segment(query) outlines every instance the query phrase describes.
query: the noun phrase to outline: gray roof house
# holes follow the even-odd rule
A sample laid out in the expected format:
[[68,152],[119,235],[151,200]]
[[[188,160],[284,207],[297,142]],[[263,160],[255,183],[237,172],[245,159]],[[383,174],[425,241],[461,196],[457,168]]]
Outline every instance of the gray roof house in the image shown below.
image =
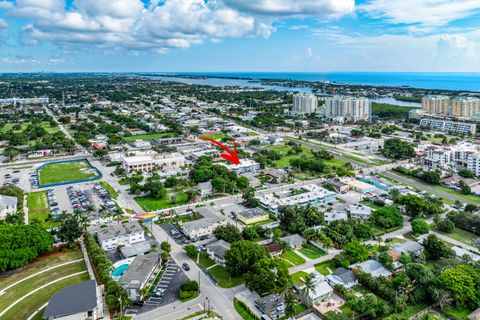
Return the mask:
[[218,264],[222,266],[225,266],[225,252],[229,250],[231,245],[227,242],[223,240],[219,240],[217,241],[212,243],[208,245],[206,245],[206,251],[210,258],[216,262]]
[[268,315],[271,319],[276,319],[284,316],[285,308],[284,299],[283,295],[274,293],[264,297],[258,298],[260,299],[255,300],[255,306],[260,310],[262,314]]
[[371,275],[373,277],[378,277],[383,276],[389,278],[392,274],[392,272],[391,272],[387,269],[379,262],[375,260],[371,259],[365,261],[360,263],[356,263],[350,266],[350,270],[351,268],[355,273],[355,271],[360,270]]
[[199,191],[200,189],[200,194],[202,197],[205,196],[212,194],[213,189],[212,184],[210,181],[206,181],[208,182],[199,183],[198,186]]
[[407,241],[403,243],[396,243],[392,245],[392,250],[398,254],[405,253],[419,253],[423,251],[423,246],[420,244],[416,242],[412,241]]
[[42,319],[92,319],[97,319],[97,307],[98,303],[97,292],[97,286],[95,280],[90,280],[77,284],[75,284],[65,287],[51,297],[44,313]]
[[304,238],[297,234],[293,234],[282,238],[280,239],[287,242],[291,248],[296,249],[297,249],[301,248],[304,243],[306,243],[306,241]]
[[100,229],[97,233],[97,238],[103,250],[111,250],[115,249],[119,246],[127,246],[138,242],[145,241],[144,229],[142,227],[137,221],[133,221],[125,224],[115,224],[108,227]]
[[457,258],[463,258],[463,256],[468,256],[471,260],[475,262],[480,261],[480,255],[477,254],[469,251],[460,247],[456,246],[452,247],[451,249],[454,251]]
[[350,270],[340,267],[339,266],[332,274],[328,275],[327,274],[327,278],[329,285],[333,287],[335,285],[341,285],[347,288],[351,288],[357,284],[358,284],[358,281],[355,274]]
[[18,201],[17,197],[2,195],[0,195],[0,219],[5,219],[5,218],[8,214],[12,214],[16,213],[17,209],[17,205]]
[[194,208],[203,218],[183,223],[181,225],[182,232],[192,240],[197,240],[202,237],[206,237],[208,238],[212,236],[213,232],[218,226],[222,225],[226,225],[229,221],[224,216],[217,212],[213,207],[209,206]]
[[127,290],[129,297],[132,301],[137,301],[142,298],[140,292],[142,288],[144,288],[148,281],[154,273],[161,261],[160,253],[156,252],[152,252],[145,255],[140,255],[135,258],[128,268],[122,275],[118,281],[119,284]]
[[149,253],[151,250],[151,245],[149,241],[144,241],[123,247],[120,248],[120,252],[123,258],[128,258]]

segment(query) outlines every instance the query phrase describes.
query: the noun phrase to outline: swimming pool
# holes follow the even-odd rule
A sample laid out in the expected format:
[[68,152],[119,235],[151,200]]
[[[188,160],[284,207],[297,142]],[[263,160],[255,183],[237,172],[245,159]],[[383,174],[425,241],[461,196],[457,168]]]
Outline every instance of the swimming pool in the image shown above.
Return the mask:
[[112,276],[115,277],[121,277],[126,270],[128,269],[129,265],[130,264],[123,264],[118,267],[115,268],[112,272]]

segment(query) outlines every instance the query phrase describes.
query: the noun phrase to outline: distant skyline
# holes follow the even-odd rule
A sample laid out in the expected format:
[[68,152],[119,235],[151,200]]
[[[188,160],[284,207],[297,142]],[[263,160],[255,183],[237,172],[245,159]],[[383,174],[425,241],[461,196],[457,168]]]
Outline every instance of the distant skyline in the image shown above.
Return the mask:
[[283,72],[367,71],[383,72],[480,72],[480,1],[476,0],[257,0],[112,0],[108,1],[90,0],[0,0],[0,72],[28,72],[32,71],[81,72],[224,72],[246,71]]

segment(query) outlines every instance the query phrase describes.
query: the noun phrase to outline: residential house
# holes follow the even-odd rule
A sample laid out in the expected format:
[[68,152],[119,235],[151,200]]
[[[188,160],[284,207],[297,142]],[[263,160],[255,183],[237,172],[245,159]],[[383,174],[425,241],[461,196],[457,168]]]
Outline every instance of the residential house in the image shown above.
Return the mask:
[[456,257],[461,259],[465,257],[475,262],[480,261],[480,255],[477,254],[469,251],[460,247],[456,246],[455,246],[451,248],[455,253]]
[[307,291],[309,292],[304,292],[304,285],[297,288],[300,293],[300,298],[304,304],[310,307],[316,304],[329,298],[333,292],[333,288],[329,285],[325,276],[321,275],[316,275],[313,279],[313,289]]
[[0,219],[5,219],[8,214],[15,214],[17,211],[17,205],[18,201],[17,197],[8,196],[4,195],[0,195]]
[[280,243],[278,242],[272,242],[266,245],[267,249],[272,257],[276,257],[280,255],[282,251],[282,247]]
[[355,274],[350,270],[346,269],[342,267],[339,267],[331,274],[327,276],[327,279],[330,286],[341,285],[345,287],[346,288],[351,288],[359,283],[358,282],[358,281]]
[[211,259],[217,264],[221,266],[225,267],[225,252],[229,250],[231,245],[227,242],[223,240],[219,240],[215,242],[208,245],[206,245],[206,251],[210,258]]
[[120,248],[120,252],[121,256],[125,259],[149,253],[151,250],[151,245],[149,241],[141,241],[143,242],[139,242],[126,246]]
[[179,222],[183,233],[192,240],[196,241],[202,238],[208,238],[212,237],[214,230],[219,226],[228,224],[228,219],[227,219],[210,206],[207,206],[194,209],[204,218],[183,223]]
[[347,209],[350,214],[352,218],[358,218],[364,220],[368,220],[370,217],[372,212],[372,208],[368,206],[360,204],[352,204]]
[[283,295],[274,293],[264,297],[258,298],[260,299],[255,300],[255,305],[260,312],[264,315],[266,315],[272,319],[277,319],[285,315],[285,306],[284,299]]
[[45,310],[42,316],[42,319],[53,320],[53,319],[66,320],[77,320],[90,319],[94,320],[99,319],[103,312],[97,308],[102,304],[100,302],[101,294],[99,294],[95,280],[89,280],[80,283],[67,286],[63,288],[51,297]]
[[130,300],[134,301],[138,301],[142,299],[142,290],[150,280],[160,264],[161,260],[160,254],[157,252],[152,252],[145,255],[140,255],[134,258],[133,262],[129,266],[119,279],[118,282],[122,287],[126,289]]
[[306,241],[304,238],[297,234],[293,234],[282,238],[280,239],[288,243],[291,248],[295,250],[302,248],[303,244],[307,242]]
[[348,215],[346,212],[342,211],[332,210],[333,211],[328,211],[324,212],[324,218],[325,222],[329,223],[333,221],[341,220],[345,220],[344,221],[348,220]]
[[213,192],[212,183],[209,181],[201,183],[198,184],[198,188],[200,192],[201,197],[204,197],[212,194]]
[[350,266],[350,268],[353,272],[362,271],[369,274],[374,278],[382,276],[388,278],[392,276],[392,272],[391,272],[387,269],[379,262],[375,260],[371,259],[365,261],[360,263],[356,263]]

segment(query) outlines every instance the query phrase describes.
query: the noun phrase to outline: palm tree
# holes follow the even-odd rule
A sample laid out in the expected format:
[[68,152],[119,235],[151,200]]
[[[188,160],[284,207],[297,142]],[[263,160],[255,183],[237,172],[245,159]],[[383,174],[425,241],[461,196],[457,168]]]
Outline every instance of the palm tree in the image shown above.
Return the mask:
[[304,297],[306,302],[308,303],[309,299],[308,299],[311,292],[316,292],[315,284],[315,280],[312,276],[308,275],[302,279],[302,283],[303,287],[301,291],[301,292]]
[[120,219],[123,214],[123,212],[122,211],[117,209],[117,211],[116,209],[113,213],[113,215],[117,220],[117,224],[120,224]]
[[105,204],[101,204],[103,205],[100,205],[99,212],[101,216],[105,215],[108,211],[108,209]]
[[297,299],[293,291],[291,284],[290,283],[285,287],[284,292],[285,310],[285,314],[287,318],[287,319],[291,319],[295,314],[295,308],[297,304],[298,304]]

